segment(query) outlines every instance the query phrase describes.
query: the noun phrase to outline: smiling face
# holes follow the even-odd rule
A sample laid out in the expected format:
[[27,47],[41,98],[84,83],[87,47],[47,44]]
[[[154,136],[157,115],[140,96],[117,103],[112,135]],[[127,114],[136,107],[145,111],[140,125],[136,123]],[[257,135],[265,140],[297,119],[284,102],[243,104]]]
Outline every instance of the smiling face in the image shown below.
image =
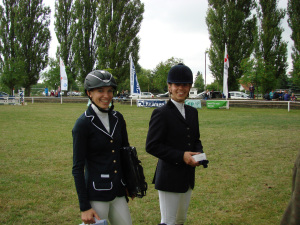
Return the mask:
[[171,83],[173,84],[168,84],[169,93],[171,94],[171,98],[175,101],[180,103],[184,103],[185,99],[188,97],[191,86],[191,84],[185,84]]
[[114,91],[113,87],[109,86],[107,87],[103,87],[92,89],[91,91],[87,91],[88,96],[90,97],[93,102],[94,103],[99,107],[103,109],[108,109],[113,97],[113,93]]

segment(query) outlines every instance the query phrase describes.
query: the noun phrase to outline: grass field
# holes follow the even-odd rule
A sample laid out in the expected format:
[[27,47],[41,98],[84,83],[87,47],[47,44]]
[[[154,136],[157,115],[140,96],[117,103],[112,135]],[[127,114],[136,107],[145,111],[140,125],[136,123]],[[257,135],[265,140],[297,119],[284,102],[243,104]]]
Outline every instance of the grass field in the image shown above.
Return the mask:
[[[291,192],[292,168],[300,147],[300,110],[273,109],[235,108],[228,110],[211,110],[205,109],[198,109],[202,144],[210,162],[208,169],[197,168],[196,175],[196,186],[193,192],[186,225],[213,224],[273,224],[278,224],[287,205]],[[76,119],[86,110],[86,104],[30,104],[26,106],[0,106],[0,126],[1,130],[0,143],[0,224],[65,224],[76,225],[81,223],[77,197],[71,172],[72,164],[72,138],[71,131]],[[157,192],[151,183],[157,159],[145,152],[145,143],[149,120],[153,109],[117,104],[115,109],[121,112],[126,119],[130,144],[137,147],[139,156],[142,162],[149,188],[146,197],[129,202],[134,225],[159,224],[160,216]]]

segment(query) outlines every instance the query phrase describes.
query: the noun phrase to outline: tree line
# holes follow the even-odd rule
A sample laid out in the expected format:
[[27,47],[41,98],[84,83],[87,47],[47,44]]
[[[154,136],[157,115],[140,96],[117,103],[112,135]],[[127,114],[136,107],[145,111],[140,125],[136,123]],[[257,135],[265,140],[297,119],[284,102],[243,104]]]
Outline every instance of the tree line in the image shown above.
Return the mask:
[[[138,35],[143,18],[144,4],[139,0],[55,0],[54,24],[56,36],[59,43],[55,59],[49,58],[48,54],[51,37],[49,28],[50,24],[50,7],[45,6],[42,0],[3,0],[3,6],[0,6],[0,84],[11,91],[19,87],[25,87],[25,94],[29,97],[32,87],[40,78],[44,79],[44,84],[53,88],[59,86],[59,58],[61,57],[66,67],[69,88],[75,90],[81,86],[87,73],[95,69],[106,69],[116,77],[119,91],[129,89],[129,55],[132,55],[139,81],[142,90],[156,92],[166,92],[166,83],[168,70],[174,65],[184,60],[172,57],[164,62],[160,62],[153,70],[145,70],[138,64],[140,39]],[[230,63],[228,84],[229,90],[238,90],[240,83],[247,84],[253,83],[264,93],[276,88],[286,88],[292,86],[300,86],[299,35],[300,2],[296,0],[288,0],[287,10],[278,9],[278,0],[258,0],[228,1],[208,0],[208,7],[206,19],[211,45],[208,50],[208,56],[210,60],[209,69],[215,79],[213,86],[215,90],[222,86],[223,80],[223,66],[225,45],[226,43]],[[291,39],[294,43],[292,51],[293,69],[291,74],[287,75],[287,42],[282,40],[283,29],[281,23],[288,14],[288,23],[292,31]],[[205,88],[202,74],[198,71],[195,85],[201,92]]]
[[[209,68],[218,84],[222,87],[223,81],[223,64],[225,45],[226,44],[229,57],[228,82],[228,88],[233,91],[238,89],[240,84],[250,85],[251,83],[259,88],[261,93],[267,93],[273,89],[300,87],[299,77],[300,79],[299,55],[300,31],[299,27],[300,17],[300,1],[296,0],[288,0],[287,10],[278,8],[278,0],[250,0],[236,1],[230,0],[224,1],[212,0],[208,0],[208,9],[206,18],[211,44],[208,53],[211,63]],[[291,39],[294,41],[292,56],[293,64],[293,68],[290,74],[287,74],[287,42],[283,41],[282,34],[284,29],[280,26],[287,13],[288,17],[288,23],[292,31]]]

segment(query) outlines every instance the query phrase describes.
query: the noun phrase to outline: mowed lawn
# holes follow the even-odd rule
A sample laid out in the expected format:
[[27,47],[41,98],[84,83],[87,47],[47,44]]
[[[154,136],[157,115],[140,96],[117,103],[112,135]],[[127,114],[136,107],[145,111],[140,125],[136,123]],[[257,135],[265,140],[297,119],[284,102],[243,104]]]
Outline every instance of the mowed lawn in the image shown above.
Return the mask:
[[[278,224],[290,198],[292,178],[292,168],[300,147],[300,110],[272,109],[236,108],[217,110],[203,108],[198,110],[201,138],[207,157],[210,162],[208,168],[199,167],[196,171],[196,186],[193,192],[186,225],[212,224],[248,224],[261,225]],[[65,224],[76,225],[81,223],[77,197],[71,172],[72,164],[72,138],[71,131],[76,119],[84,112],[87,106],[81,103],[50,104],[42,103],[32,104],[28,102],[28,106],[0,106],[0,126],[1,130],[0,141],[0,224]],[[160,220],[160,213],[157,192],[151,183],[156,165],[157,159],[145,152],[145,144],[149,121],[153,108],[139,108],[135,106],[116,104],[114,108],[123,114],[126,120],[130,144],[137,148],[139,157],[142,163],[149,188],[146,196],[141,199],[137,198],[129,202],[132,217],[134,225],[158,224]]]

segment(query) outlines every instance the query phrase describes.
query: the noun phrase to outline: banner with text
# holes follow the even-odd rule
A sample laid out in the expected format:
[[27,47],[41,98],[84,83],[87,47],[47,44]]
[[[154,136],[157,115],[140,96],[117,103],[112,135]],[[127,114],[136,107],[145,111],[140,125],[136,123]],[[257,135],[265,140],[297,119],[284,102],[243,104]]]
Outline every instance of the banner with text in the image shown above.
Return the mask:
[[189,105],[195,108],[201,108],[201,100],[195,100],[187,99],[186,101],[185,99],[185,104]]
[[142,99],[137,99],[137,107],[160,107],[166,104],[167,101],[165,100],[158,100],[144,99],[146,100]]
[[207,100],[206,103],[207,108],[210,109],[226,109],[227,107],[228,101],[217,101]]

